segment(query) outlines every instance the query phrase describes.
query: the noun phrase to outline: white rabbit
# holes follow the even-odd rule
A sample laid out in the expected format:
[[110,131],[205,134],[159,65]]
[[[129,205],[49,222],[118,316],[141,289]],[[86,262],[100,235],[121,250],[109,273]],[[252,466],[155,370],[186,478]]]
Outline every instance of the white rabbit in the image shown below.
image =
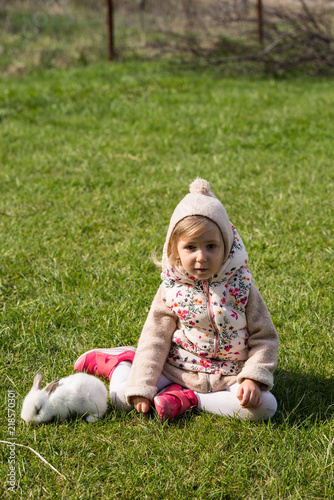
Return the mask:
[[22,405],[21,418],[28,424],[32,423],[37,424],[50,421],[56,416],[62,421],[74,415],[85,416],[87,422],[94,422],[105,415],[107,408],[107,404],[108,392],[103,382],[94,376],[83,373],[77,373],[53,382],[41,389],[43,373],[37,373],[34,379],[33,386],[25,398]]

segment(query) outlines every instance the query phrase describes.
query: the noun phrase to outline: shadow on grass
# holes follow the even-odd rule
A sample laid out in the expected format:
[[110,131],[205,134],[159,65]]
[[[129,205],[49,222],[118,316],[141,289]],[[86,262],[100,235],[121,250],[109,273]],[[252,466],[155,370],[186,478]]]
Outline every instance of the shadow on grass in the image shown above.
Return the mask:
[[[283,423],[291,425],[306,424],[314,425],[317,422],[324,422],[329,421],[334,414],[334,377],[323,378],[310,374],[280,369],[275,370],[275,384],[273,392],[278,402],[278,409],[272,422],[279,425]],[[198,411],[189,412],[174,420],[163,423],[163,427],[168,426],[184,427],[188,425],[188,420],[192,420],[195,415],[203,415],[203,413]],[[130,415],[136,421],[138,415],[134,409],[131,413],[125,413],[110,406],[108,412],[110,419],[126,419],[128,422]],[[160,424],[158,417],[153,408],[146,417],[141,415],[142,422],[155,421]]]
[[278,369],[275,373],[275,386],[273,392],[278,402],[278,410],[274,420],[277,422],[284,421],[293,424],[295,423],[308,421],[312,422],[329,420],[334,413],[334,377],[322,378],[314,375]]

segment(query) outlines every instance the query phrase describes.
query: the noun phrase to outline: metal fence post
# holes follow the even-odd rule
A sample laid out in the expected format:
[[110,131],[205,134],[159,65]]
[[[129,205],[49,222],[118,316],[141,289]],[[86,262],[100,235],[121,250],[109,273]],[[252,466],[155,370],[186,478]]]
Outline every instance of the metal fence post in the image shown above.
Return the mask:
[[264,37],[263,28],[263,7],[262,0],[257,0],[257,7],[258,27],[258,39],[260,44],[264,43],[263,42],[263,35]]
[[113,0],[106,0],[107,17],[108,37],[108,60],[110,61],[114,59],[114,17]]

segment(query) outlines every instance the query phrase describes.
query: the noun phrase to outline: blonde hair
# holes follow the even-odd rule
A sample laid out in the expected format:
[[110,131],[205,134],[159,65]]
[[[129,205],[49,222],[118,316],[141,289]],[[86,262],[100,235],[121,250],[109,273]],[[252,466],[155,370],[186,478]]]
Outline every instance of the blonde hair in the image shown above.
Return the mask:
[[196,236],[200,236],[204,233],[212,228],[218,228],[223,242],[223,238],[220,229],[216,223],[210,219],[204,216],[194,215],[196,216],[187,216],[177,223],[172,232],[168,243],[167,252],[167,256],[170,263],[174,268],[181,263],[178,257],[177,246],[180,240],[184,239],[188,239]]

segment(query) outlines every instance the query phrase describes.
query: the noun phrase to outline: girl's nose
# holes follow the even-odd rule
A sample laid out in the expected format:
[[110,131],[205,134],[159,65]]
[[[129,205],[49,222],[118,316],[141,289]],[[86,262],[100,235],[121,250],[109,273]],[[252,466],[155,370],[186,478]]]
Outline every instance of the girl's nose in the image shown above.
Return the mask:
[[201,263],[201,262],[205,262],[207,260],[206,257],[205,252],[203,250],[199,250],[197,254],[197,256],[196,260]]

